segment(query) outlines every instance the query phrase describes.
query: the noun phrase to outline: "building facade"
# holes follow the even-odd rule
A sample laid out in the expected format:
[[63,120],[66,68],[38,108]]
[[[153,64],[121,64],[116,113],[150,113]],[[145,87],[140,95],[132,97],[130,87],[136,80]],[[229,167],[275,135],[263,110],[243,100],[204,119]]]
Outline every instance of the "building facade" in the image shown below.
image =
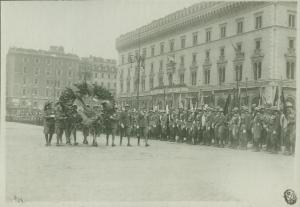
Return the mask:
[[[166,104],[170,107],[177,107],[181,105],[185,107],[194,106],[200,102],[215,105],[223,106],[227,97],[235,88],[239,90],[243,104],[258,104],[260,93],[264,98],[264,102],[272,104],[276,89],[280,87],[284,92],[286,100],[295,105],[296,75],[296,2],[244,2],[203,2],[178,11],[133,31],[120,36],[116,41],[116,45],[119,55],[117,90],[117,96],[120,104],[127,103],[135,107],[139,99],[139,104],[149,108],[156,106],[163,108]],[[143,61],[140,65],[136,57],[140,57]]]
[[[86,62],[85,58],[80,59],[77,55],[73,54],[65,53],[63,47],[51,46],[49,50],[38,50],[18,48],[10,48],[7,55],[6,64],[6,97],[7,115],[20,115],[29,113],[35,110],[40,110],[43,108],[45,101],[57,101],[61,93],[65,88],[70,86],[83,80],[82,71],[86,68],[89,74],[92,70],[92,66],[90,69],[90,63]],[[103,60],[105,64],[104,72],[109,67],[115,67],[116,64],[114,60]],[[96,82],[94,76],[86,80]],[[112,81],[112,87],[114,86]],[[105,87],[109,85],[104,85]]]
[[99,57],[89,56],[91,57],[87,57],[81,58],[79,66],[80,75],[80,79],[82,80],[86,79],[86,81],[91,83],[95,83],[104,87],[108,89],[114,96],[116,93],[116,89],[117,69],[116,60],[110,59],[104,59],[100,57]]

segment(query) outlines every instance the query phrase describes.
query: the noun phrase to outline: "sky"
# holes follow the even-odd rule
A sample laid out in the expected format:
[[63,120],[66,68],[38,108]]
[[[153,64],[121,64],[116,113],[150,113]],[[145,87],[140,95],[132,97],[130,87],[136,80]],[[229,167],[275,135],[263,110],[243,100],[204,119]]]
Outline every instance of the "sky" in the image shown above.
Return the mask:
[[121,35],[128,32],[173,12],[201,1],[199,0],[109,0],[101,0],[99,1],[35,1],[19,2],[15,1],[9,2],[1,2],[1,50],[3,62],[9,47],[17,47],[47,50],[50,45],[64,46],[66,53],[73,53],[83,57],[91,55],[106,58],[117,59],[117,51],[115,48],[115,39]]

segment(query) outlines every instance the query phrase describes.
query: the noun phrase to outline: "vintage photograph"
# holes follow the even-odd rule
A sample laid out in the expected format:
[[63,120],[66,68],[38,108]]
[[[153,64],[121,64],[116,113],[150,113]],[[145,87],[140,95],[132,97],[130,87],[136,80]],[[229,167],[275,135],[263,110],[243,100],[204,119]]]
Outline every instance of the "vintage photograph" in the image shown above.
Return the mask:
[[47,203],[52,206],[70,202],[84,206],[92,202],[100,206],[104,203],[130,206],[135,204],[151,206],[263,206],[298,206],[300,193],[299,144],[296,140],[297,108],[297,28],[298,24],[297,1],[212,1],[190,0],[102,0],[96,1],[1,1],[1,135],[3,154],[4,205]]

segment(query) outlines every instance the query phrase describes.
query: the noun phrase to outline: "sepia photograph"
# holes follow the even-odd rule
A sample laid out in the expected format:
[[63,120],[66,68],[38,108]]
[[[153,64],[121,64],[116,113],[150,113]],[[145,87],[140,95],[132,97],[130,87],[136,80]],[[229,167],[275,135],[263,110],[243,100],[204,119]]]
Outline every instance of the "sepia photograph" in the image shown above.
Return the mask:
[[1,206],[220,206],[275,207],[300,206],[300,145],[296,138],[299,131],[297,108],[299,99],[297,75],[298,21],[297,11],[299,6],[297,1],[216,1],[190,0],[124,0],[72,1],[1,1],[1,147],[0,152],[1,162]]

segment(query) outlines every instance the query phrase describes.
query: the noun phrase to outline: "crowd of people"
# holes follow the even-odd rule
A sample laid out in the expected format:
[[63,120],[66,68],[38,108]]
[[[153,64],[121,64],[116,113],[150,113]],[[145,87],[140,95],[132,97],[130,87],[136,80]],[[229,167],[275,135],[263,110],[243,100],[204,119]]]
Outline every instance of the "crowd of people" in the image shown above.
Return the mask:
[[88,137],[92,135],[92,145],[97,146],[97,138],[102,134],[106,134],[106,145],[109,145],[109,138],[112,137],[111,146],[116,146],[115,140],[115,136],[120,135],[120,145],[122,145],[123,138],[127,137],[127,146],[132,146],[130,141],[131,137],[137,137],[137,145],[141,145],[140,140],[145,139],[145,146],[149,146],[148,141],[150,139],[191,144],[196,145],[204,145],[220,147],[228,147],[238,149],[251,149],[255,151],[266,151],[272,153],[282,152],[289,155],[294,154],[295,148],[295,115],[294,110],[291,105],[287,105],[285,111],[279,109],[275,106],[257,106],[253,105],[250,110],[246,106],[235,107],[227,113],[224,113],[223,109],[219,107],[212,107],[205,105],[200,108],[187,110],[182,108],[163,110],[147,110],[145,109],[137,110],[130,108],[128,104],[121,108],[116,106],[110,107],[105,102],[101,105],[93,106],[86,105],[83,110],[78,110],[76,105],[73,105],[70,113],[65,113],[62,106],[57,102],[54,106],[51,102],[44,106],[44,130],[46,141],[46,146],[51,145],[51,140],[54,133],[56,134],[56,145],[61,145],[63,133],[65,133],[66,140],[66,144],[71,145],[71,135],[73,138],[73,145],[78,145],[76,137],[76,130],[82,131],[83,137],[83,144],[88,144]]

